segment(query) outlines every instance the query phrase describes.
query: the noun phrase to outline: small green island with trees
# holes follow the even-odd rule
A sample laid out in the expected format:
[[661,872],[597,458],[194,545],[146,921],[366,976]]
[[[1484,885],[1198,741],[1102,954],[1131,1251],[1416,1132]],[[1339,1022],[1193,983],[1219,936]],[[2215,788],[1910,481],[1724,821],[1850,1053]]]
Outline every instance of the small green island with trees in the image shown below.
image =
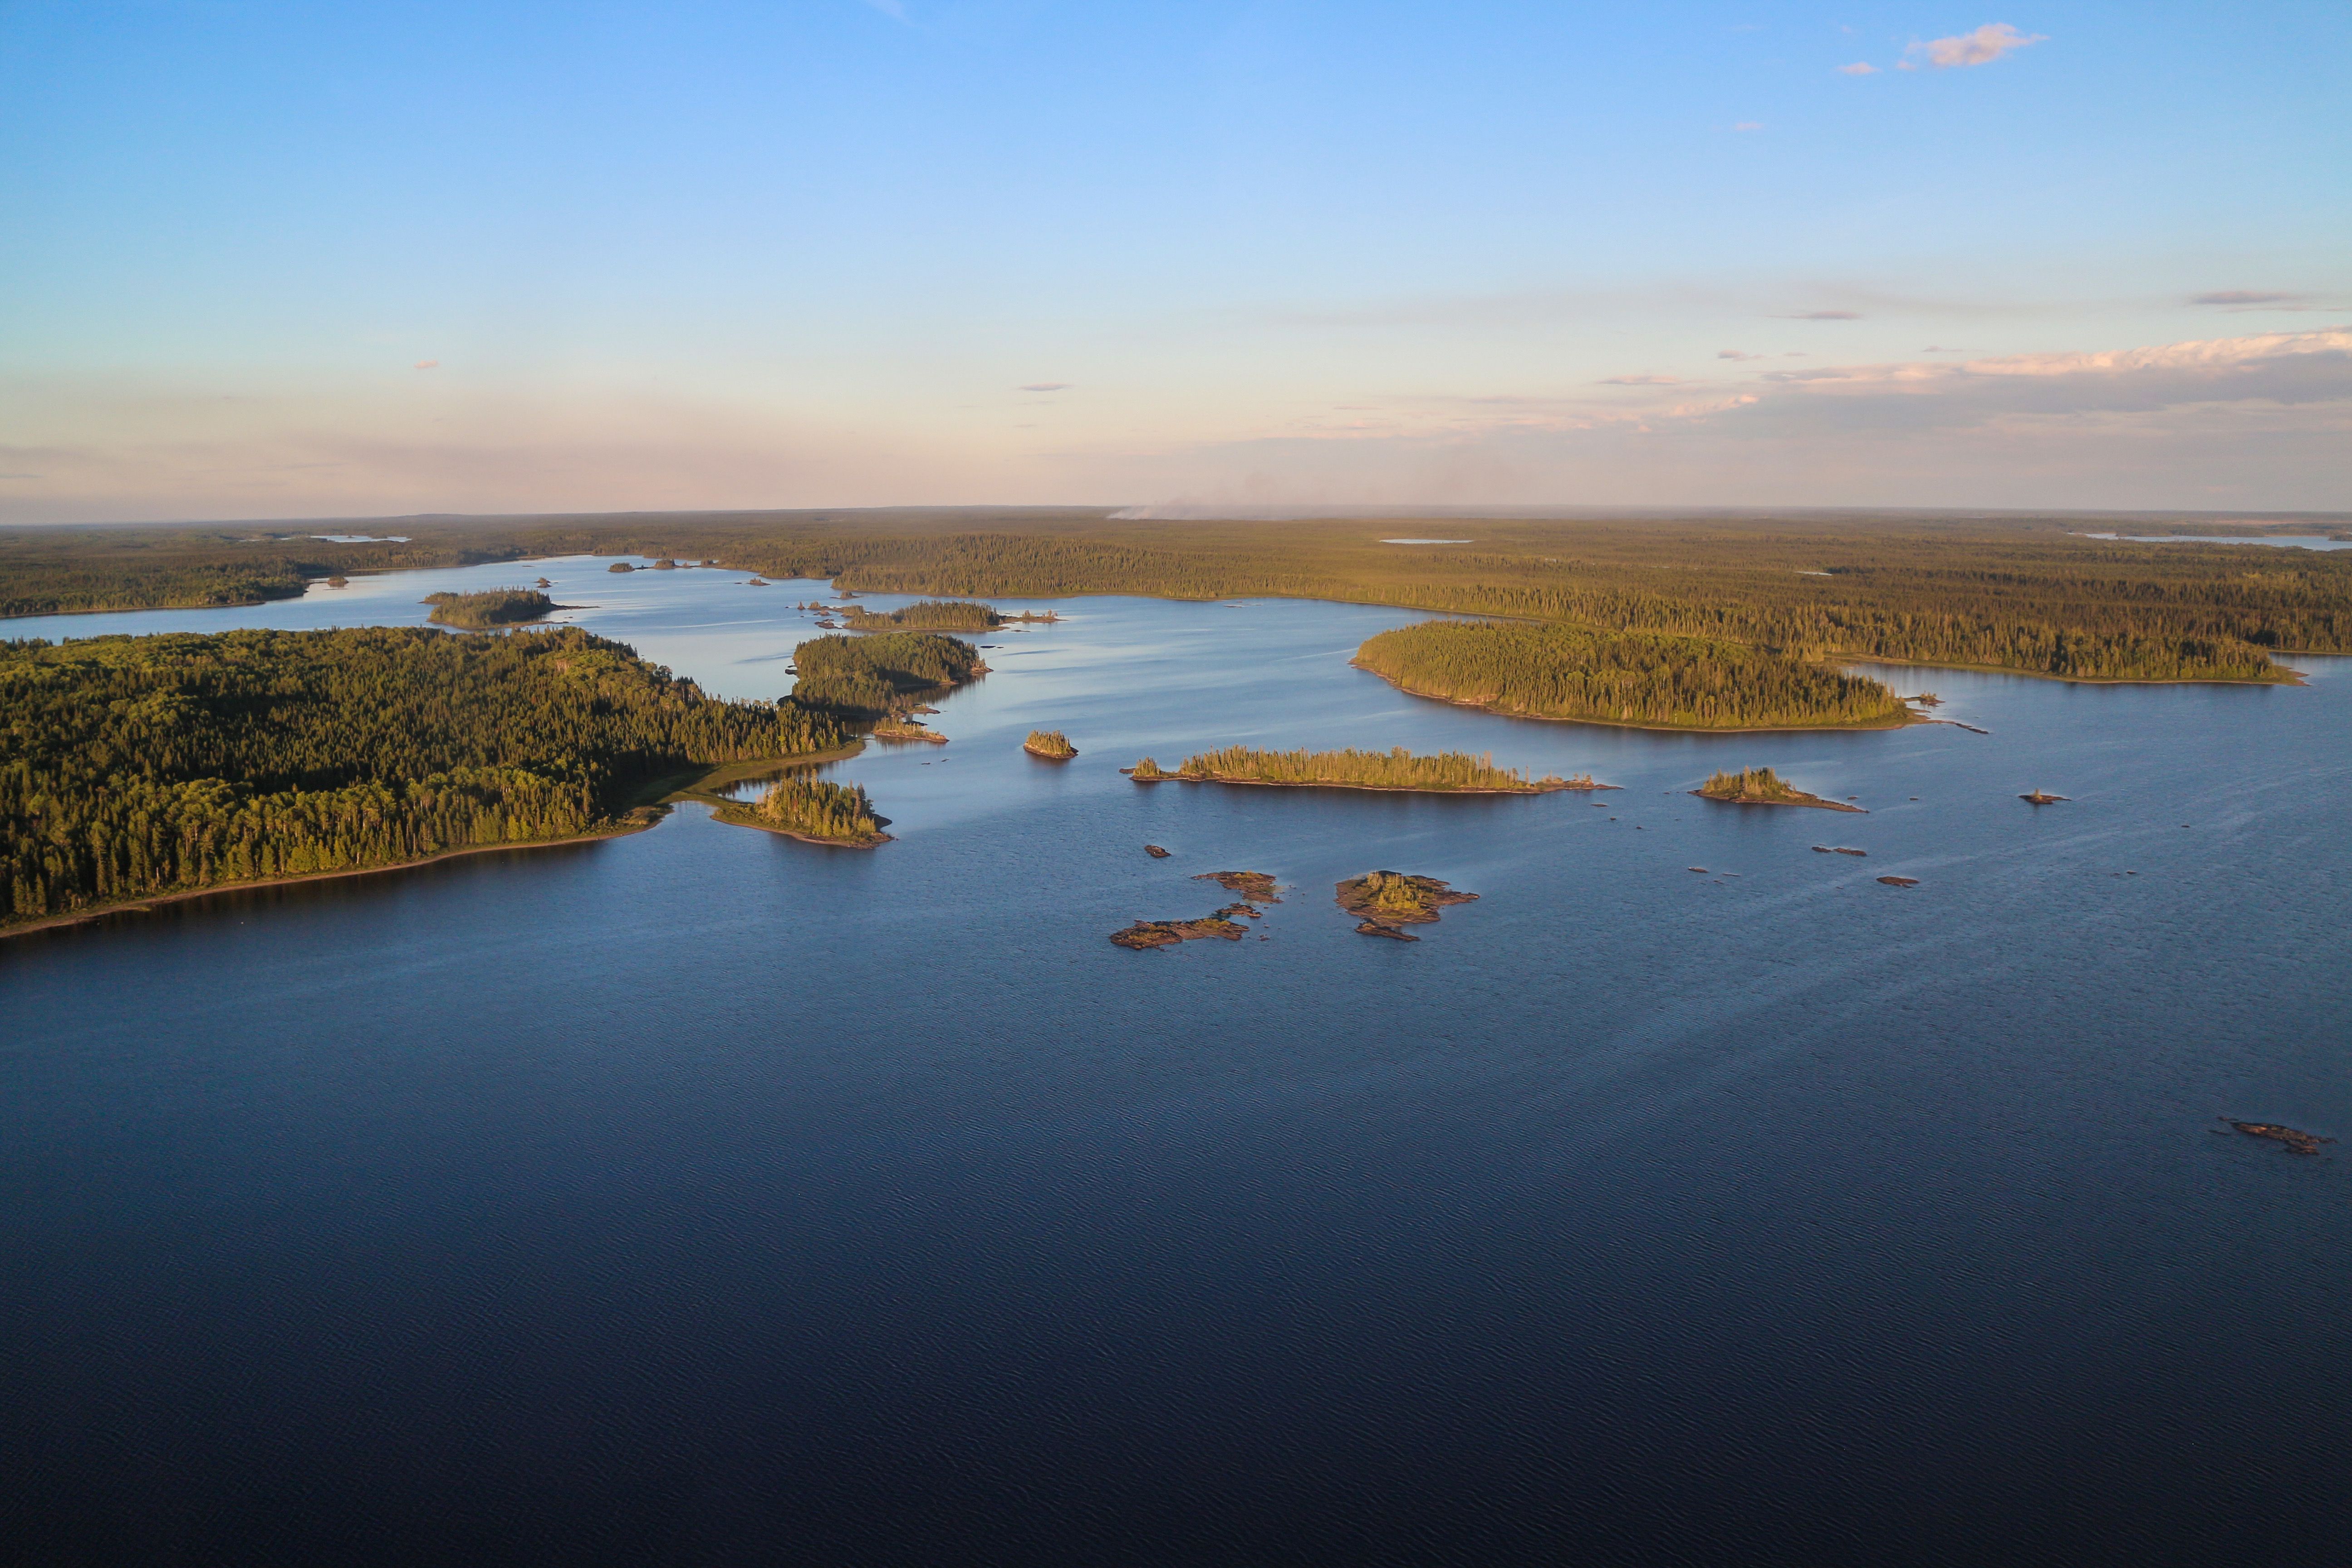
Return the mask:
[[1440,620],[1380,633],[1361,645],[1353,662],[1409,692],[1518,717],[1657,729],[1749,730],[1896,728],[1914,721],[1912,710],[1886,685],[1811,661],[1725,639],[1648,632],[1606,631],[1563,624]]
[[1590,776],[1530,778],[1525,771],[1495,767],[1491,753],[1475,756],[1455,752],[1417,756],[1401,746],[1385,752],[1351,750],[1268,752],[1236,746],[1189,756],[1172,772],[1164,771],[1149,756],[1126,772],[1139,784],[1170,781],[1449,794],[1530,795],[1567,790],[1590,791],[1616,787],[1598,784]]
[[1405,924],[1435,923],[1444,907],[1476,900],[1477,894],[1454,890],[1445,880],[1387,870],[1375,870],[1335,885],[1335,900],[1342,910],[1359,918],[1358,933],[1411,942],[1420,939],[1400,928]]
[[435,606],[428,619],[433,623],[464,629],[481,630],[535,622],[561,607],[541,591],[520,588],[502,588],[473,593],[435,593],[421,602]]
[[838,784],[793,776],[774,784],[754,803],[729,803],[713,813],[719,821],[767,830],[806,842],[837,847],[870,848],[891,840],[882,830],[888,821],[876,815],[862,785]]
[[1705,798],[1739,805],[1807,806],[1861,814],[1862,808],[1801,791],[1780,779],[1773,769],[1767,767],[1731,772],[1719,770],[1712,773],[1703,787],[1689,793]]
[[878,721],[911,713],[925,697],[986,675],[988,668],[972,645],[950,637],[927,632],[893,632],[858,636],[835,634],[802,643],[793,656],[798,678],[791,698],[795,706],[855,721]]
[[1060,730],[1046,731],[1032,730],[1024,744],[1024,750],[1032,755],[1052,761],[1066,761],[1075,758],[1079,752]]
[[718,700],[624,647],[572,627],[464,638],[415,626],[312,631],[247,630],[0,644],[0,929],[224,887],[383,868],[467,851],[608,836],[645,826],[660,815],[654,804],[723,765],[837,754],[856,742],[839,717],[793,705]]
[[864,633],[898,631],[984,632],[1010,624],[1032,622],[1051,623],[1060,618],[1051,611],[1005,616],[989,605],[966,601],[926,600],[890,612],[874,612],[860,605],[847,604],[833,612],[842,617],[841,624],[847,630]]

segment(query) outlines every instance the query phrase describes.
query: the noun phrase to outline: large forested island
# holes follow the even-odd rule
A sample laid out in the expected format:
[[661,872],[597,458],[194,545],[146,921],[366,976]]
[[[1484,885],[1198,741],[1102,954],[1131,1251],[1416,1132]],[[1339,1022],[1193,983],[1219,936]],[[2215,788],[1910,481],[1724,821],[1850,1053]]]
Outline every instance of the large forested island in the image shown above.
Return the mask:
[[791,705],[719,701],[621,646],[573,628],[467,638],[415,627],[299,632],[259,630],[0,645],[0,927],[224,885],[392,866],[461,849],[550,841],[625,830],[635,808],[719,763],[827,752],[848,742],[839,719]]
[[922,697],[977,678],[988,670],[974,647],[959,639],[929,632],[899,632],[862,636],[833,635],[801,643],[793,658],[799,676],[792,698],[796,706],[856,720],[882,720],[911,712]]
[[1174,772],[1164,772],[1148,756],[1127,773],[1139,784],[1169,781],[1455,794],[1532,794],[1614,787],[1596,784],[1590,776],[1529,778],[1525,771],[1496,768],[1490,752],[1476,757],[1456,752],[1418,756],[1401,747],[1383,752],[1351,750],[1268,752],[1236,746],[1187,757]]
[[1876,681],[1720,638],[1601,631],[1558,624],[1436,621],[1381,633],[1362,644],[1353,662],[1410,692],[1522,717],[1666,729],[1725,730],[1895,727],[1910,721],[1910,711],[1894,691]]

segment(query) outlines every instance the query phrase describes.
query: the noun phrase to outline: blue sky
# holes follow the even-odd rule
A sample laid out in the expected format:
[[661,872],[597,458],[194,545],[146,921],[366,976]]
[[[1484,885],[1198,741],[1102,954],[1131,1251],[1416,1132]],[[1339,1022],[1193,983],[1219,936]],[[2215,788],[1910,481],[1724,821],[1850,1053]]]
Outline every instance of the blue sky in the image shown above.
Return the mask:
[[1917,5],[1066,4],[1039,0],[771,0],[764,4],[0,4],[0,521],[1030,500],[1231,507],[1357,501],[2352,508],[2352,7]]

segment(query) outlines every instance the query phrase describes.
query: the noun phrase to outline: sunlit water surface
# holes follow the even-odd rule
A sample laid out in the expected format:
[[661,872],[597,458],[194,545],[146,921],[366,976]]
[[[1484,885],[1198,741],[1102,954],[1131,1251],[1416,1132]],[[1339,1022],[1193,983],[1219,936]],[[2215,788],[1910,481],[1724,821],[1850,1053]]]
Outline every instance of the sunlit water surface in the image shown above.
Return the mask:
[[[2352,666],[2307,658],[2303,689],[2085,687],[1940,670],[1879,671],[1983,730],[1705,738],[1516,721],[1403,697],[1346,662],[1364,636],[1415,617],[1377,607],[1065,601],[1063,623],[986,636],[992,675],[940,703],[948,746],[872,750],[830,772],[866,784],[898,839],[876,852],[832,851],[718,824],[693,805],[641,836],[195,900],[0,946],[0,1532],[17,1561],[66,1563],[2161,1563],[2337,1558],[2352,1526],[2352,1188],[2346,1160],[2215,1132],[2220,1114],[2350,1131]],[[267,607],[15,622],[14,635],[422,622],[425,592],[551,577],[572,619],[733,697],[775,697],[820,585],[563,561],[370,578]],[[1228,742],[1491,750],[1507,765],[1599,774],[1616,793],[1459,800],[1128,783],[1118,766]],[[1330,887],[1372,867],[1434,875],[1482,894],[1410,945],[1357,936]],[[1266,869],[1286,889],[1251,940],[1130,953],[1104,940],[1132,919],[1199,916],[1228,900],[1196,872]],[[1765,764],[1870,815],[1723,806],[1684,794],[1715,766]],[[1065,729],[1082,755],[1057,766],[1018,751],[1031,727]]]

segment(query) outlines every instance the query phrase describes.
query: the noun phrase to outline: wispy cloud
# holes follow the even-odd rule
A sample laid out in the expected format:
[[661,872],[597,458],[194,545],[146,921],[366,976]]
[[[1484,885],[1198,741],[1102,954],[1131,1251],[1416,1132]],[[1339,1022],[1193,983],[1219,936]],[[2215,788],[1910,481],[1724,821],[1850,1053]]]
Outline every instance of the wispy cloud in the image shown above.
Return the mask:
[[1866,61],[1858,61],[1835,68],[1839,73],[1853,76],[1864,76],[1879,73],[1879,68]]
[[1023,384],[1017,390],[1032,393],[1050,393],[1066,389],[1073,384],[1055,382],[1047,383]]
[[437,368],[439,364],[438,360],[425,360],[417,362],[413,368],[419,370],[429,370]]
[[1680,378],[1666,375],[1633,374],[1601,379],[1597,384],[1633,386],[1663,385],[1681,384]]
[[1920,60],[1936,69],[1974,67],[1990,64],[2020,48],[2048,40],[2046,35],[2024,35],[2010,23],[1987,23],[1972,32],[1910,44],[1898,68],[1916,69]]
[[1853,321],[1864,319],[1860,312],[1842,310],[1826,310],[1788,315],[1781,319],[1803,321]]
[[1721,360],[1735,361],[1748,361],[1761,359],[1765,355],[1731,349],[1719,350],[1716,357]]
[[2277,305],[2301,306],[2306,302],[2307,296],[2294,293],[2242,290],[2220,290],[2193,295],[2188,301],[2190,305],[2242,308]]

